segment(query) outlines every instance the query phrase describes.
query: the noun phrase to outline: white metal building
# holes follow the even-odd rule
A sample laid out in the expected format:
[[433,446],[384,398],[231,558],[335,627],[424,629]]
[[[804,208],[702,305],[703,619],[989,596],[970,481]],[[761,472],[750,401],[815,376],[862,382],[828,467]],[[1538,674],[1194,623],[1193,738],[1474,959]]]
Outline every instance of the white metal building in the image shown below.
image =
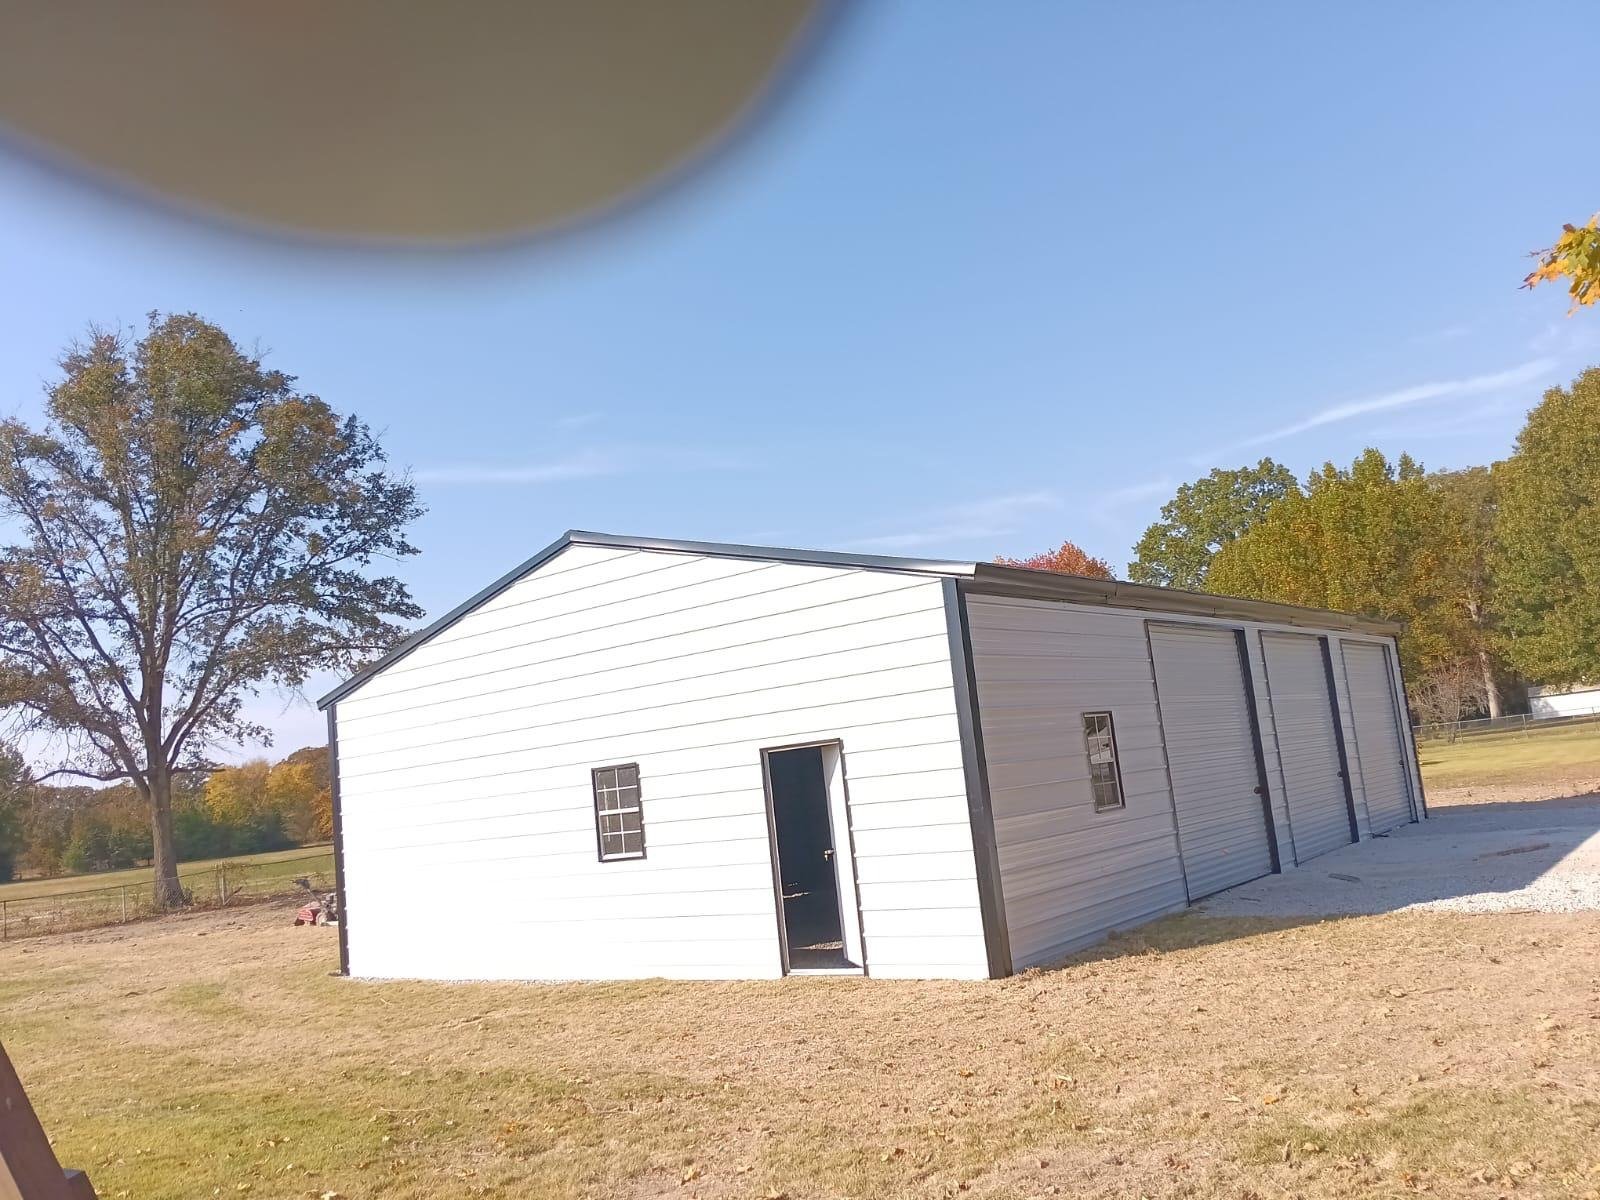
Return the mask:
[[1600,686],[1557,687],[1535,686],[1528,689],[1530,713],[1533,717],[1541,719],[1600,715]]
[[1420,817],[1423,797],[1404,709],[1392,623],[1321,611],[997,566],[570,533],[323,698],[333,750],[343,969],[358,976],[469,979],[778,976],[791,970],[930,977],[995,977],[1061,957],[1107,934]]

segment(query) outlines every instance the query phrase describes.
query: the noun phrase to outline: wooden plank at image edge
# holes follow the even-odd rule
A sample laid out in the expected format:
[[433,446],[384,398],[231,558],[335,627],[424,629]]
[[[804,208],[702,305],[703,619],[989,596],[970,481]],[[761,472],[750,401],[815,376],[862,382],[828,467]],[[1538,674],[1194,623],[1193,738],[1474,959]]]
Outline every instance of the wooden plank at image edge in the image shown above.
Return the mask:
[[63,1171],[4,1048],[0,1044],[0,1200],[96,1200],[96,1195],[87,1175],[80,1171]]

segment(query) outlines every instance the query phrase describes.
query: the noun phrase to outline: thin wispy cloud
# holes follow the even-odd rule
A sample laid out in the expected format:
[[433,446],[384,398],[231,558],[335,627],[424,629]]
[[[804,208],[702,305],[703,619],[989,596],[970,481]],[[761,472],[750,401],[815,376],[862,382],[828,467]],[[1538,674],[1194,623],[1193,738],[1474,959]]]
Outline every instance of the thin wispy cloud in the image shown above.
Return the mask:
[[1528,349],[1535,354],[1561,356],[1566,355],[1589,354],[1600,344],[1600,338],[1590,322],[1566,317],[1549,322],[1540,328],[1528,341]]
[[1094,494],[1089,497],[1088,512],[1099,524],[1108,526],[1117,524],[1121,512],[1130,507],[1170,497],[1178,485],[1167,476]]
[[1453,341],[1466,337],[1473,332],[1473,325],[1465,323],[1447,326],[1415,336],[1412,340],[1420,344],[1426,344]]
[[1424,419],[1420,415],[1415,419],[1403,419],[1372,429],[1369,436],[1376,438],[1417,442],[1486,434],[1513,436],[1535,399],[1531,397],[1518,396],[1494,400],[1453,410],[1448,414],[1433,414]]
[[590,452],[568,458],[536,463],[510,464],[467,463],[423,468],[412,472],[417,483],[439,485],[526,485],[547,484],[619,474],[624,470],[620,461],[601,457]]
[[537,486],[612,476],[691,471],[740,471],[749,469],[750,457],[740,454],[695,448],[648,446],[617,446],[585,450],[553,460],[521,463],[496,463],[488,462],[445,464],[415,469],[413,479],[420,484],[444,486]]
[[844,548],[889,551],[905,551],[972,540],[996,538],[1017,532],[1023,519],[1032,513],[1057,509],[1063,504],[1058,494],[1047,489],[1002,494],[954,506],[934,510],[928,514],[928,523],[912,529],[855,539],[843,543]]
[[1250,436],[1227,446],[1192,458],[1197,463],[1214,462],[1221,456],[1282,440],[1316,429],[1376,413],[1406,408],[1415,405],[1488,393],[1531,383],[1551,373],[1557,365],[1555,358],[1543,357],[1503,371],[1456,379],[1427,382],[1327,407],[1291,423]]
[[1142,483],[1131,485],[1101,493],[1095,499],[1096,507],[1108,510],[1122,507],[1167,494],[1175,489],[1176,485],[1170,478],[1163,477]]
[[604,417],[603,413],[596,411],[585,411],[566,415],[559,418],[554,422],[555,427],[564,430],[573,430],[591,426],[601,421]]

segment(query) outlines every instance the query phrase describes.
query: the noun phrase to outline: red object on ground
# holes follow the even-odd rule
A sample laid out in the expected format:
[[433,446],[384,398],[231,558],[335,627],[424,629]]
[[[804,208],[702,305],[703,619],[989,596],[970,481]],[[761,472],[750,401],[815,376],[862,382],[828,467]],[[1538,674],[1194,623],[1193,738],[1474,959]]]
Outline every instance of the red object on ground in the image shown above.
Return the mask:
[[315,925],[319,923],[321,914],[321,905],[317,902],[312,902],[300,907],[297,911],[294,925]]

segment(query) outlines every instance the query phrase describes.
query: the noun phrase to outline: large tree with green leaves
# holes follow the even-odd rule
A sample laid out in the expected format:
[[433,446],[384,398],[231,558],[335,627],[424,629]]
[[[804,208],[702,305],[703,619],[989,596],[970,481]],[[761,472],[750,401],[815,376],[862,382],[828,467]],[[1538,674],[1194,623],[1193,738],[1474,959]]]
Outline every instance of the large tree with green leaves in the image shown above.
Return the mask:
[[1499,494],[1492,559],[1495,604],[1504,627],[1506,652],[1511,661],[1529,680],[1555,685],[1600,681],[1600,369],[1590,367],[1567,388],[1551,388],[1529,415],[1511,456],[1495,468]]
[[414,553],[403,530],[420,512],[410,480],[388,472],[380,445],[367,426],[294,387],[294,379],[242,352],[221,329],[192,315],[151,315],[144,337],[97,331],[61,359],[63,377],[48,391],[47,422],[38,430],[13,419],[0,424],[0,507],[15,538],[0,551],[0,706],[24,717],[35,738],[50,734],[58,765],[45,773],[130,781],[149,808],[158,903],[181,904],[173,842],[171,799],[175,774],[202,766],[209,747],[268,736],[244,713],[245,700],[264,687],[296,689],[313,670],[348,670],[391,645],[420,612],[398,578],[372,574],[374,562]]
[[24,826],[25,808],[31,781],[26,762],[18,751],[8,744],[0,741],[0,883],[11,880],[24,852]]
[[1231,470],[1215,469],[1203,478],[1180,486],[1173,498],[1161,507],[1161,519],[1147,529],[1135,547],[1135,560],[1128,566],[1131,581],[1202,591],[1213,555],[1262,519],[1278,501],[1300,493],[1294,474],[1268,457],[1253,466]]
[[[1428,478],[1440,501],[1438,537],[1441,542],[1441,568],[1448,573],[1439,582],[1456,643],[1453,650],[1432,666],[1440,677],[1429,682],[1437,695],[1448,695],[1454,690],[1473,699],[1490,718],[1502,716],[1502,677],[1506,674],[1493,595],[1493,566],[1495,526],[1499,495],[1494,473],[1484,466],[1437,473]],[[1456,682],[1473,676],[1470,693]],[[1458,706],[1455,716],[1442,719],[1458,719],[1464,706]]]
[[1406,620],[1408,627],[1401,641],[1402,659],[1415,675],[1459,656],[1473,643],[1458,592],[1460,573],[1457,542],[1448,536],[1442,492],[1408,455],[1391,464],[1378,450],[1368,449],[1346,470],[1327,464],[1309,477],[1304,494],[1284,498],[1262,521],[1218,552],[1205,582],[1211,591]]

